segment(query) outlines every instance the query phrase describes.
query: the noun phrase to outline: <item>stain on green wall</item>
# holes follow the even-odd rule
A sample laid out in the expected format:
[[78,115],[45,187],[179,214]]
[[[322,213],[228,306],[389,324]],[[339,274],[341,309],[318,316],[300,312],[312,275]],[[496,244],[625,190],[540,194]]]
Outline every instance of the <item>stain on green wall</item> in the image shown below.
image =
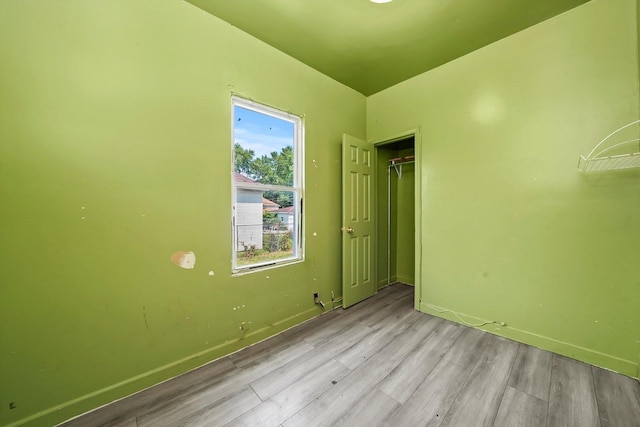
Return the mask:
[[368,138],[374,140],[410,128],[422,128],[421,183],[421,310],[438,314],[429,307],[433,305],[467,315],[470,322],[480,319],[506,322],[507,327],[486,326],[486,330],[630,375],[637,376],[640,322],[640,265],[637,261],[640,250],[640,179],[637,174],[611,174],[587,179],[576,170],[578,156],[589,152],[606,134],[639,117],[636,1],[593,1],[366,99]]
[[[180,373],[321,313],[311,294],[340,296],[340,146],[343,132],[365,138],[365,97],[188,4],[180,2],[34,2],[10,1],[0,5],[0,217],[0,425],[28,420],[33,425],[50,425]],[[295,265],[231,277],[231,93],[236,93],[304,116],[306,136],[305,261]],[[197,259],[194,269],[181,269],[171,262],[172,253],[191,250]]]

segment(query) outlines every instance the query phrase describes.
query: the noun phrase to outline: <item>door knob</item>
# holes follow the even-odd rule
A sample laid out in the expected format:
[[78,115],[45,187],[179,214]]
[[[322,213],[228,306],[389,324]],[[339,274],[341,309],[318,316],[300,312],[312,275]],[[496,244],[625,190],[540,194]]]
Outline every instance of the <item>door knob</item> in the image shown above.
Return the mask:
[[343,232],[344,231],[346,231],[351,234],[355,233],[354,232],[354,229],[351,227],[342,227]]

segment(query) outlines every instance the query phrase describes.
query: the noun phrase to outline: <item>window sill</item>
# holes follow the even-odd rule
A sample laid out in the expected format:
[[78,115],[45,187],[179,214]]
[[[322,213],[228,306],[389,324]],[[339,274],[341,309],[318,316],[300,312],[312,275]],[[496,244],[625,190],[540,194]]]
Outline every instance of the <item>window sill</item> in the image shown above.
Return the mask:
[[261,272],[267,270],[288,266],[295,264],[302,263],[304,260],[304,258],[294,258],[290,259],[281,261],[263,264],[259,264],[254,266],[248,266],[246,267],[233,269],[232,273],[232,277],[245,275],[257,272]]

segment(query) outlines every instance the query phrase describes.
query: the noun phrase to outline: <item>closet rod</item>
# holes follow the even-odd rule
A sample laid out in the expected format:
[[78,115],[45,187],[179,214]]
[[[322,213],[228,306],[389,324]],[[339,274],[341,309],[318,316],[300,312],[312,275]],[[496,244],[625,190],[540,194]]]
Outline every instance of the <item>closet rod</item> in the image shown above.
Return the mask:
[[389,159],[390,164],[410,163],[414,162],[415,158],[414,154],[409,156],[401,157]]
[[402,165],[405,164],[414,163],[415,161],[415,156],[411,155],[413,156],[409,156],[403,157],[390,159],[389,162],[390,162],[389,169],[389,171],[392,166],[394,168],[400,180],[402,177]]

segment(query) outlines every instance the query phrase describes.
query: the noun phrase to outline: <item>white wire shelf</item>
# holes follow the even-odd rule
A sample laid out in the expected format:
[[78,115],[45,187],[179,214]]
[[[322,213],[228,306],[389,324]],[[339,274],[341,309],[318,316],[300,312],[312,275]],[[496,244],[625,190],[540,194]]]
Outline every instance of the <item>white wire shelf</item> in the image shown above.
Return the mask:
[[[630,127],[639,124],[640,120],[635,121],[621,127],[610,134],[597,144],[589,154],[585,157],[581,155],[578,162],[578,170],[584,174],[588,174],[611,171],[640,168],[640,138],[635,138],[627,140],[611,145],[611,138],[622,130]],[[608,155],[608,153],[617,152],[621,154]]]

